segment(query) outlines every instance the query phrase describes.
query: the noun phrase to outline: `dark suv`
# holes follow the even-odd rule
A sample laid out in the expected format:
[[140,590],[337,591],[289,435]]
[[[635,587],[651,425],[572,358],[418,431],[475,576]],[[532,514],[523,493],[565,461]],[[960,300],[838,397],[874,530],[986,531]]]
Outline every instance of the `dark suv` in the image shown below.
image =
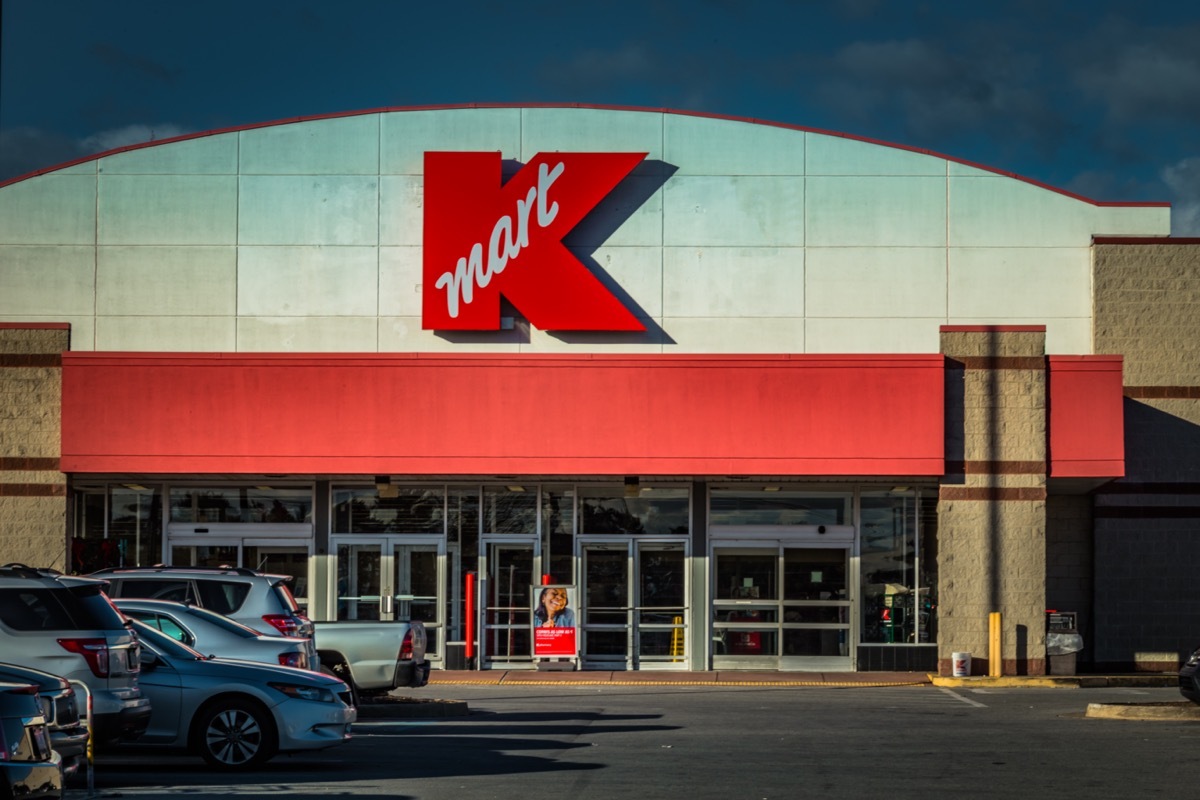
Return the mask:
[[[301,611],[289,587],[292,576],[260,573],[252,569],[232,567],[181,567],[157,566],[109,569],[92,573],[89,577],[106,581],[109,585],[108,594],[114,598],[137,598],[170,600],[204,608],[225,616],[267,635],[306,638],[312,643],[314,625]],[[309,654],[309,663],[318,663],[315,648]]]
[[6,662],[41,670],[84,685],[92,700],[94,741],[101,744],[138,738],[149,724],[151,709],[138,684],[139,644],[136,635],[127,627],[126,620],[104,594],[105,582],[60,574],[52,570],[40,570],[17,564],[0,566],[0,652]]

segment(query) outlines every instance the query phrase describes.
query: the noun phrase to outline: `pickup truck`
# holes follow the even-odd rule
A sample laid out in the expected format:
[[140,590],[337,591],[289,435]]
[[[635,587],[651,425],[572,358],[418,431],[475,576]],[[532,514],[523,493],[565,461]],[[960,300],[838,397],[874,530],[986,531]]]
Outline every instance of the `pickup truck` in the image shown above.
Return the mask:
[[314,640],[322,668],[342,679],[360,696],[382,694],[401,687],[422,687],[428,682],[430,663],[425,659],[426,631],[422,622],[331,621],[313,623],[315,627]]

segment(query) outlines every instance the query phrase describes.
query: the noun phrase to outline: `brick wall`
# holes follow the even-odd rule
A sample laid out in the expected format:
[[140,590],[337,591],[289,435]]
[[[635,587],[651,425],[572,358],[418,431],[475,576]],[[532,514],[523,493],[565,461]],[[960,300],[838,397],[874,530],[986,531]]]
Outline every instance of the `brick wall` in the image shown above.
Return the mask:
[[1098,667],[1113,669],[1173,670],[1182,656],[1200,642],[1200,608],[1190,596],[1200,565],[1200,310],[1200,243],[1195,240],[1165,242],[1144,241],[1098,242],[1094,247],[1095,352],[1125,355],[1126,478],[1101,488],[1095,497],[1095,657]]
[[1041,674],[1045,673],[1046,481],[1046,374],[1044,328],[945,327],[940,343],[947,360],[947,473],[939,488],[939,672],[950,673],[952,652],[972,652],[974,673],[987,674],[989,666],[989,613],[1002,613],[1002,667],[1004,674]]
[[17,562],[66,570],[66,478],[59,470],[61,430],[61,353],[69,347],[69,329],[64,325],[36,325],[0,323],[0,562]]

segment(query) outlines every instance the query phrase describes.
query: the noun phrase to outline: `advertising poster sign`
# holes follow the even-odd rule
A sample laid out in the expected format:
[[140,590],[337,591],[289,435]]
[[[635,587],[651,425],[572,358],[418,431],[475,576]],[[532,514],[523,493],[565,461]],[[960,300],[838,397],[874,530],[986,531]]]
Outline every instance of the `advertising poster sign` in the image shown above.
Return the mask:
[[538,657],[575,657],[578,653],[578,641],[575,609],[576,603],[576,591],[574,586],[562,585],[545,585],[532,587],[531,597],[533,612],[533,656]]

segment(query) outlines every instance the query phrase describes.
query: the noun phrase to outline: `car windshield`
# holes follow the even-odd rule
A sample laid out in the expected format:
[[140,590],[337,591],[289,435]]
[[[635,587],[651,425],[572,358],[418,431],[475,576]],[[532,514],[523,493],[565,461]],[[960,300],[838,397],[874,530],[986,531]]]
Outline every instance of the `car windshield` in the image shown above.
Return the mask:
[[102,592],[99,583],[58,588],[37,586],[0,589],[0,616],[7,625],[17,630],[119,630],[124,627],[124,619]]
[[142,643],[157,654],[175,658],[205,660],[206,656],[163,633],[136,619],[131,619],[130,624],[136,632]]

